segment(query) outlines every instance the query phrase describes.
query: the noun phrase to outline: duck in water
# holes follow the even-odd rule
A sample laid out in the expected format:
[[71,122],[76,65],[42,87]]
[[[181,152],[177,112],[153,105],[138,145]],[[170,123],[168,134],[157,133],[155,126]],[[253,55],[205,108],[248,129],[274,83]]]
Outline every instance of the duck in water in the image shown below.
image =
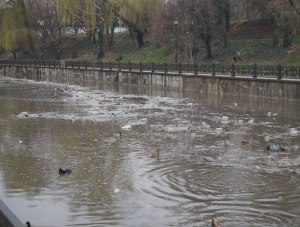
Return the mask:
[[59,174],[62,175],[67,175],[71,174],[72,170],[70,169],[64,168],[60,168],[59,170]]
[[267,146],[267,150],[271,152],[285,152],[286,150],[287,149],[279,145],[273,144],[271,144]]
[[159,159],[160,157],[160,150],[158,149],[156,149],[156,153],[154,153],[149,157],[154,158],[155,158]]
[[217,227],[217,223],[215,218],[212,218],[212,227]]

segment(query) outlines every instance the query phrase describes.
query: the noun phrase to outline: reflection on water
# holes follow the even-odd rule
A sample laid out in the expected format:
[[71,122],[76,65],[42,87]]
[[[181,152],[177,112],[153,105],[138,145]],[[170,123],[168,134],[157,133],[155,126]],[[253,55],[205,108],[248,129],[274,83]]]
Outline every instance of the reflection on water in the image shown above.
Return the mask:
[[[0,196],[4,201],[24,223],[28,220],[35,226],[201,226],[209,226],[215,216],[220,226],[297,226],[300,221],[300,167],[299,146],[300,126],[299,103],[229,97],[201,96],[194,93],[180,92],[133,86],[104,86],[91,89],[81,86],[6,79],[0,77]],[[286,153],[271,154],[266,151],[268,143],[277,143],[289,149]],[[71,175],[61,177],[58,173],[59,167],[67,167],[73,170]],[[160,158],[150,156],[156,149],[160,149]],[[128,131],[121,128],[126,125],[132,126]]]

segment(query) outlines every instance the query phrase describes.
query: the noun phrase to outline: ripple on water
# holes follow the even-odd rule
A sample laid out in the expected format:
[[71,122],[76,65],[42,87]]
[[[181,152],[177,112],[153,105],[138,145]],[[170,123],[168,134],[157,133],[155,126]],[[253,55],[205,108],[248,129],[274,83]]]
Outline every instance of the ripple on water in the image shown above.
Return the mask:
[[[182,214],[188,214],[181,223],[186,223],[203,224],[203,220],[208,220],[213,216],[217,216],[218,221],[224,226],[239,225],[242,223],[246,226],[284,225],[292,223],[298,219],[297,210],[283,211],[282,207],[285,204],[296,204],[299,200],[299,196],[290,194],[290,189],[284,191],[284,186],[272,189],[268,188],[268,182],[272,181],[279,184],[283,181],[285,176],[275,174],[271,175],[264,172],[259,172],[253,171],[249,168],[240,168],[237,166],[224,166],[213,163],[178,163],[170,161],[158,161],[151,169],[143,168],[136,172],[136,177],[143,180],[141,183],[136,185],[138,191],[140,191],[145,202],[149,203],[159,209],[169,209]],[[289,184],[293,184],[296,187],[296,182],[288,181]],[[295,193],[299,190],[295,188]]]
[[[21,92],[24,96],[17,98],[23,108],[17,111],[28,111],[28,117],[15,116],[13,110],[9,118],[3,112],[4,120],[0,120],[1,132],[4,136],[0,137],[1,159],[1,167],[9,195],[24,197],[24,204],[29,204],[26,210],[40,210],[36,198],[54,204],[59,201],[62,207],[61,217],[71,226],[81,225],[86,226],[116,225],[122,226],[210,226],[212,217],[216,217],[221,226],[292,226],[299,221],[299,175],[291,173],[299,164],[297,144],[300,142],[295,130],[299,130],[299,122],[279,117],[267,118],[265,112],[261,113],[250,106],[244,109],[242,103],[235,107],[223,105],[205,105],[203,100],[199,101],[161,97],[122,95],[115,92],[94,90],[72,86],[62,92],[58,92],[57,85],[42,83],[28,86],[28,92],[24,88]],[[293,148],[285,154],[271,154],[266,152],[266,144],[275,142]],[[58,177],[57,170],[60,165],[70,167],[74,170],[70,176]],[[132,125],[132,131],[122,131],[122,138],[117,137],[121,127],[128,124]],[[162,151],[160,158],[151,158],[150,154],[158,148]],[[12,94],[16,98],[18,89],[14,88]],[[41,92],[42,96],[35,100],[37,92]],[[241,143],[244,139],[250,142],[245,145]],[[35,203],[26,202],[27,196]],[[34,175],[38,167],[40,175]],[[26,87],[19,83],[18,87]]]

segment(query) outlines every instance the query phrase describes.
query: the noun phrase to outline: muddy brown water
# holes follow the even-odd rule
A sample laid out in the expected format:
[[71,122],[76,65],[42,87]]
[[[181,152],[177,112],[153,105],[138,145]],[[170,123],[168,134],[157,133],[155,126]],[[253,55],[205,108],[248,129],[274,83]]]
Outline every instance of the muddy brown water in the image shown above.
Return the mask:
[[[300,220],[300,125],[299,102],[282,102],[274,100],[250,99],[238,97],[203,96],[193,93],[162,90],[152,88],[116,85],[108,86],[87,87],[82,85],[64,85],[47,82],[39,82],[4,78],[0,78],[0,197],[22,222],[30,221],[33,226],[172,226],[210,226],[214,216],[220,226],[299,226]],[[270,153],[265,149],[269,143],[279,144],[287,148],[286,153]],[[65,176],[58,175],[59,167],[67,167],[72,169],[72,174]],[[159,157],[150,157],[159,149]]]

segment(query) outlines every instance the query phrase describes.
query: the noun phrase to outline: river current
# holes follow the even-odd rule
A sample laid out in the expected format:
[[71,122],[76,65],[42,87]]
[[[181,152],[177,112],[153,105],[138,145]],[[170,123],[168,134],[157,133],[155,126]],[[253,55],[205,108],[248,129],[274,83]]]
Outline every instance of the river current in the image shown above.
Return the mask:
[[[160,90],[153,88],[118,85],[110,86],[93,85],[87,86],[12,79],[0,77],[0,197],[22,222],[30,221],[33,226],[120,226],[124,227],[177,226],[211,226],[212,217],[216,220],[219,226],[300,226],[300,102],[293,102],[236,97],[207,96],[179,91]],[[267,151],[268,144],[277,144],[286,148],[286,152],[274,153]],[[58,175],[59,167],[73,169],[70,175]]]

